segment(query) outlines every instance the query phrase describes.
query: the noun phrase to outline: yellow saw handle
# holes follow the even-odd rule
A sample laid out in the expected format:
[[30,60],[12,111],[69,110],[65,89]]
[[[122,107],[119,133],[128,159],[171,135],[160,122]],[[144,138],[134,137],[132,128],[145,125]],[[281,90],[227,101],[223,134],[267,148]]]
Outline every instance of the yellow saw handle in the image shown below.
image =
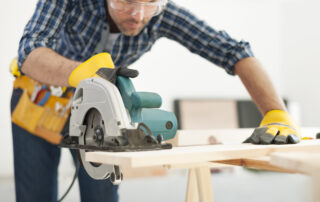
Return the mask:
[[92,77],[100,77],[95,73],[101,68],[108,68],[113,69],[115,68],[110,54],[108,53],[101,53],[96,55],[95,55],[90,58],[74,69],[69,78],[69,82],[70,86],[77,87],[78,84],[83,80]]

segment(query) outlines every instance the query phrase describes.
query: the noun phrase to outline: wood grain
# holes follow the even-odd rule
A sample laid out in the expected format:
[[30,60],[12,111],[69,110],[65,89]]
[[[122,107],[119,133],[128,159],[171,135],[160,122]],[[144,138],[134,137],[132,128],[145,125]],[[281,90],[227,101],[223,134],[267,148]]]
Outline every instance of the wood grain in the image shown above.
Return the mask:
[[[185,146],[198,145],[206,145],[213,144],[211,140],[213,138],[218,142],[225,144],[241,144],[245,139],[251,135],[254,130],[253,128],[239,128],[237,129],[222,129],[200,130],[179,130],[176,135],[174,139],[167,141],[177,147]],[[314,127],[305,127],[301,129],[301,137],[311,137],[315,138],[316,133],[320,132],[320,128]]]
[[133,152],[86,152],[86,161],[88,161],[106,164],[119,165],[119,166],[132,168],[139,167],[144,167],[166,165],[170,165],[185,164],[198,163],[221,160],[253,158],[267,156],[274,152],[295,152],[299,151],[306,152],[320,152],[320,140],[307,140],[295,145],[261,145],[245,144],[223,145],[207,145],[201,146],[175,147],[170,150],[151,151]]
[[226,164],[230,165],[241,166],[254,169],[261,170],[272,171],[277,172],[292,173],[296,173],[297,171],[292,170],[283,168],[275,165],[270,164],[270,158],[269,156],[265,156],[265,157],[256,158],[246,159],[235,159],[229,160],[213,161],[216,163]]
[[320,152],[315,153],[307,152],[294,152],[290,153],[276,152],[277,153],[272,153],[270,156],[270,164],[273,165],[286,169],[288,169],[307,174],[320,177]]

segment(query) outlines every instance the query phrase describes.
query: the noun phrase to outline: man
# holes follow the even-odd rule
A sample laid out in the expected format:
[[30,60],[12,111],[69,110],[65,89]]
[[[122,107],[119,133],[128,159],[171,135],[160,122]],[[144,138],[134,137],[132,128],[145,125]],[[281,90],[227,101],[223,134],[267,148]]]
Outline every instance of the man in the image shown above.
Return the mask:
[[[39,0],[34,14],[26,26],[19,47],[18,65],[22,73],[38,81],[48,84],[62,86],[69,86],[69,76],[81,69],[92,71],[100,67],[94,63],[98,56],[91,57],[99,52],[110,52],[116,67],[127,67],[138,59],[149,50],[157,39],[164,37],[177,41],[192,52],[201,56],[224,69],[231,75],[238,75],[264,116],[262,123],[245,142],[266,144],[275,143],[282,144],[299,142],[300,138],[298,128],[288,114],[283,103],[275,91],[268,77],[263,70],[259,62],[255,59],[248,43],[232,39],[227,33],[215,30],[195,17],[192,13],[170,1],[161,0]],[[57,201],[57,169],[59,161],[60,150],[54,145],[48,143],[13,124],[14,161],[15,167],[16,197],[18,201]],[[90,179],[82,168],[80,168],[79,178],[81,197],[82,201],[117,201],[117,187],[112,185],[108,181],[97,181]],[[12,111],[20,96],[15,90],[12,99]],[[87,60],[91,62],[82,63]]]

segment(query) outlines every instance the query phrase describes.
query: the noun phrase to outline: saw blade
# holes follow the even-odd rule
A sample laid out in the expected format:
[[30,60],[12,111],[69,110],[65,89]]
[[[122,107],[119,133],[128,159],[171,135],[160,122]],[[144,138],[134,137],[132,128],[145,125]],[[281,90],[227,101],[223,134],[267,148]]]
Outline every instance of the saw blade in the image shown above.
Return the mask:
[[[105,134],[104,127],[104,121],[99,111],[98,110],[93,108],[89,110],[85,117],[84,122],[83,124],[87,126],[86,131],[83,135],[79,137],[79,144],[82,145],[90,147],[100,147],[103,145],[104,135]],[[84,149],[80,149],[80,156],[81,162],[88,174],[95,179],[104,179],[108,177],[109,177],[109,175],[113,170],[113,166],[111,165],[107,165],[90,162],[85,161],[85,154],[86,150]]]

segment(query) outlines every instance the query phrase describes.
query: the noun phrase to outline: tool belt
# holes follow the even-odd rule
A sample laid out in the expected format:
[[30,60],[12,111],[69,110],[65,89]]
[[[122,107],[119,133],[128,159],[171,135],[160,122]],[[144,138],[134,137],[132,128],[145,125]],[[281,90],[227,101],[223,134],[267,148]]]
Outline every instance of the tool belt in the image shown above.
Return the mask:
[[40,137],[53,144],[59,144],[62,139],[61,131],[62,131],[70,113],[71,103],[71,99],[73,95],[73,92],[69,91],[67,93],[60,97],[53,95],[52,94],[47,86],[43,85],[27,76],[21,75],[15,78],[14,85],[14,90],[19,88],[23,90],[23,93],[20,98],[11,116],[12,122],[33,134]]

